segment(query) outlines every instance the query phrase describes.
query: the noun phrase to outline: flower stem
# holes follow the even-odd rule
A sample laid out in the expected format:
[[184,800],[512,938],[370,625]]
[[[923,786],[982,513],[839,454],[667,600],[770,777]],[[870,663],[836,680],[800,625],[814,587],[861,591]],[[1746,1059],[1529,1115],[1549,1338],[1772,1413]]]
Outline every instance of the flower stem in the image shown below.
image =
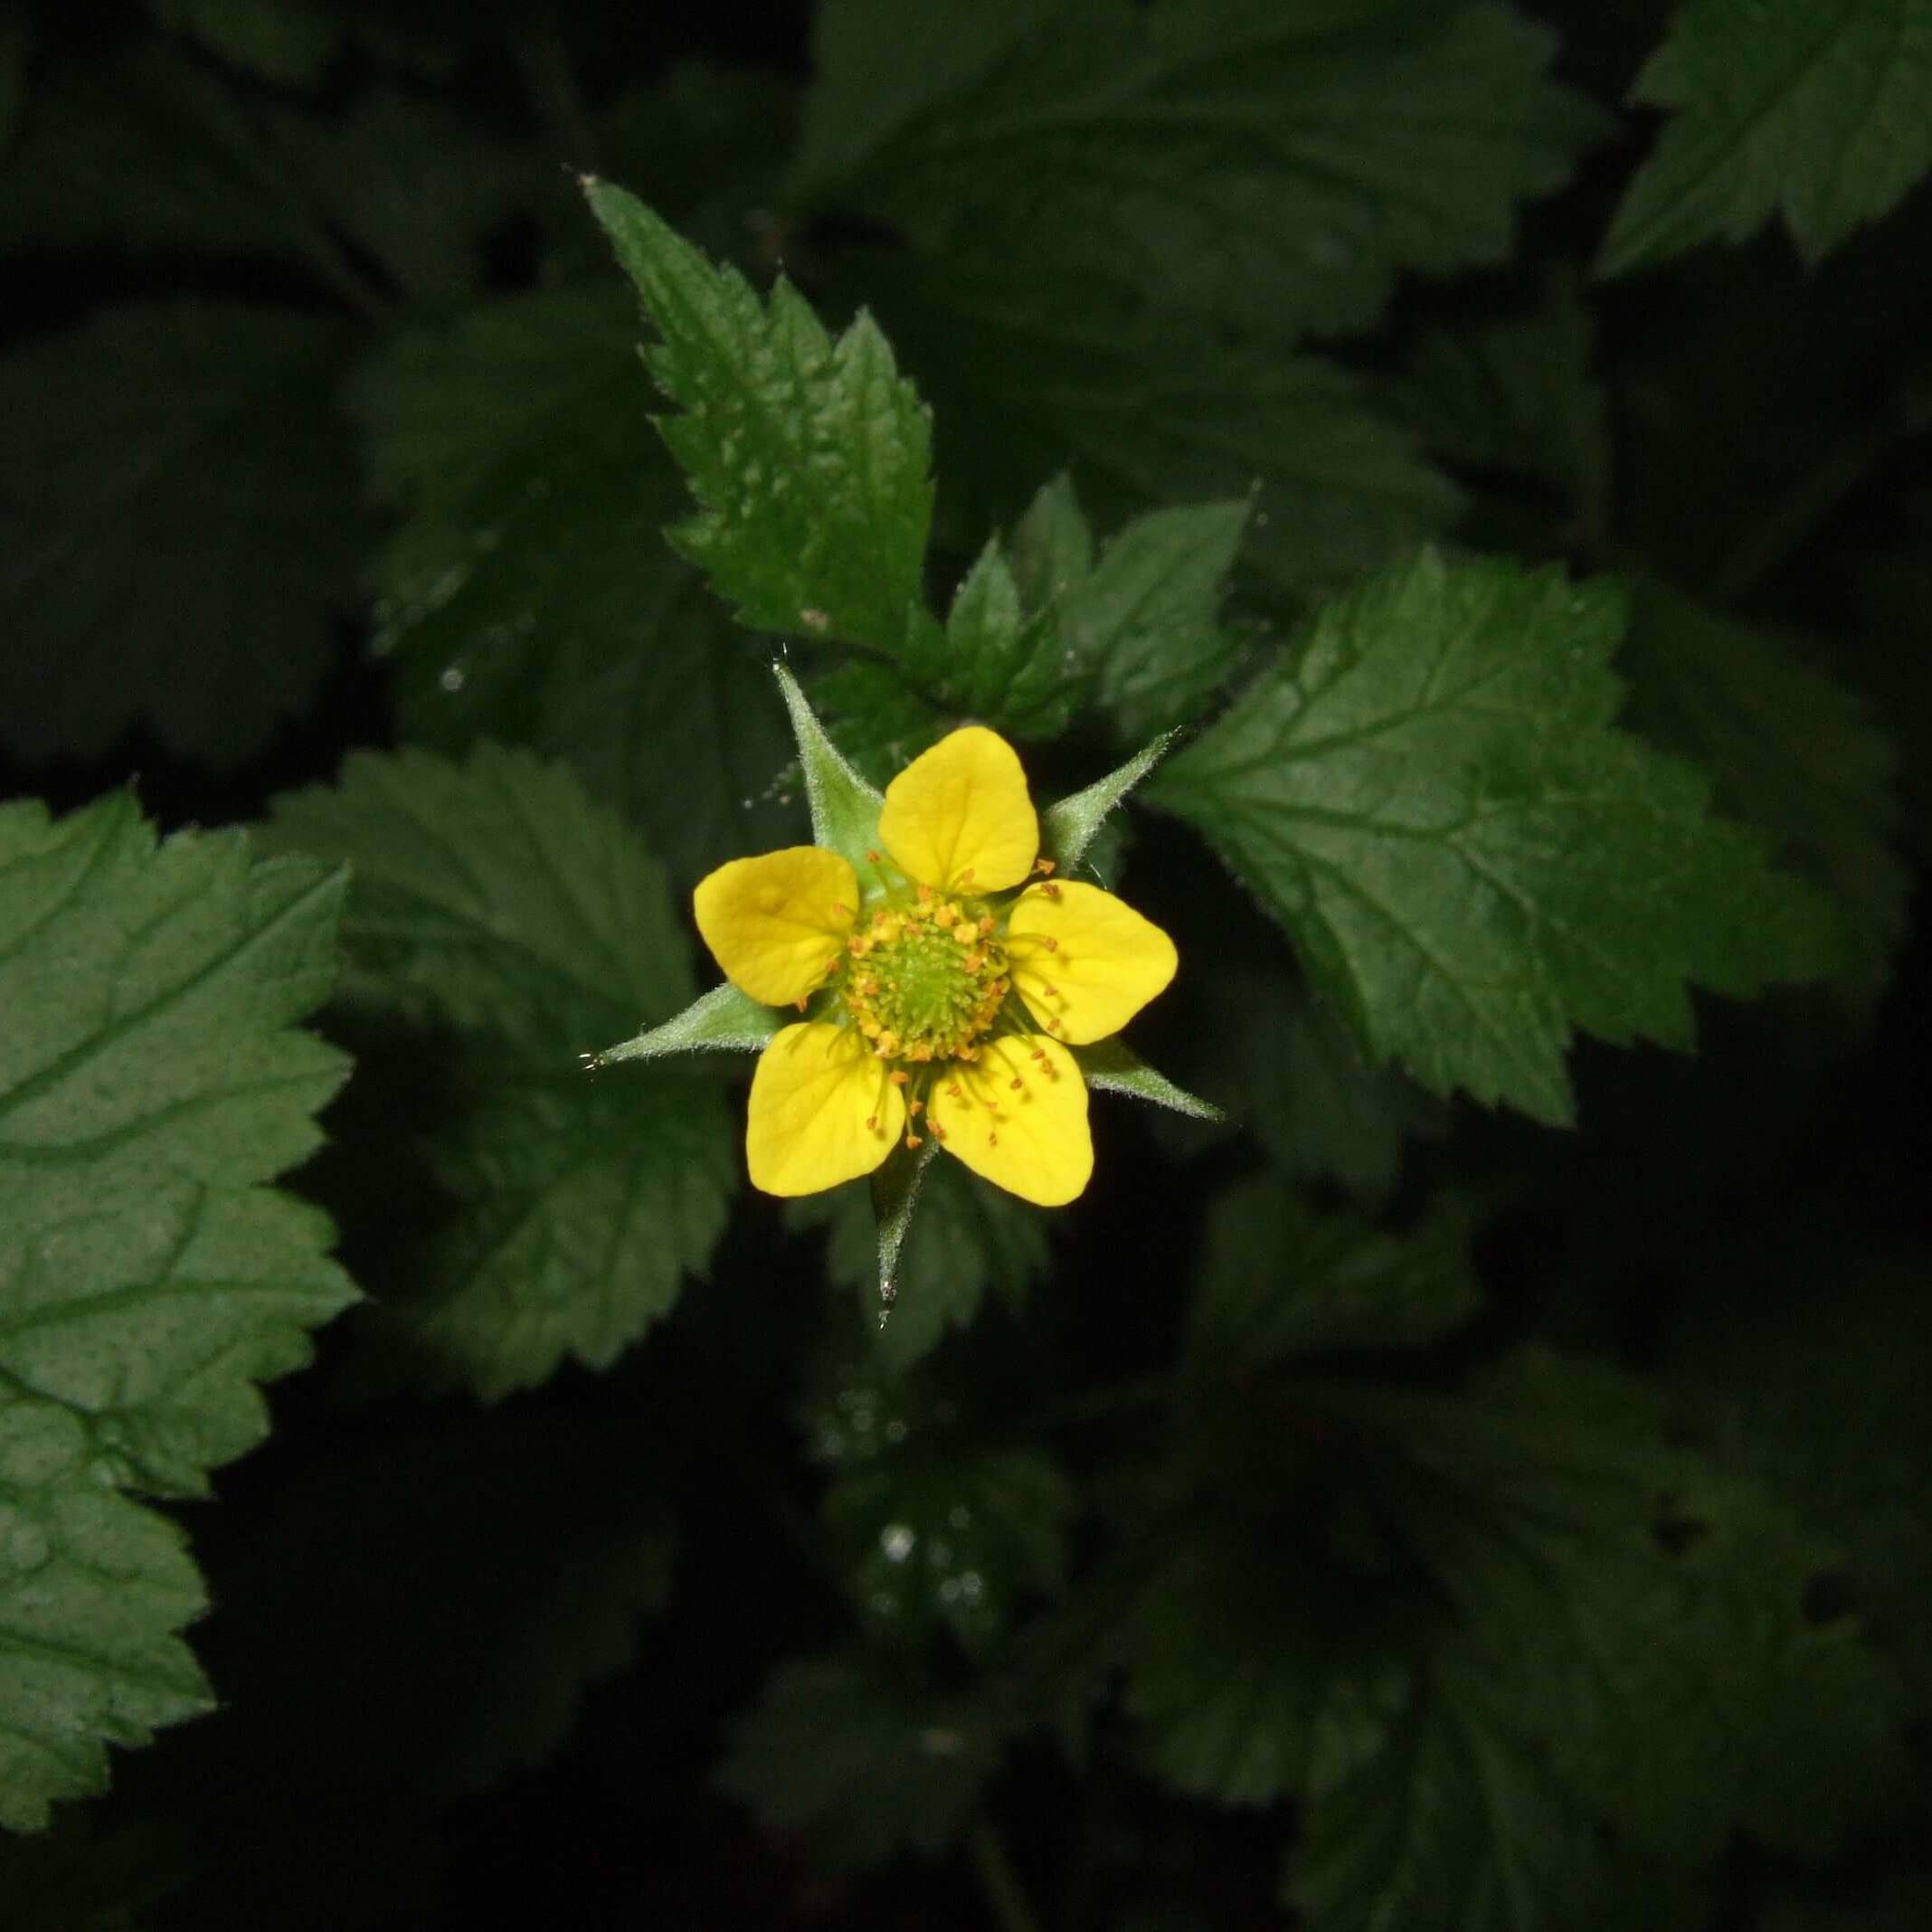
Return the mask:
[[968,1833],[967,1843],[982,1891],[1001,1932],[1042,1932],[1042,1924],[1020,1884],[1000,1837],[992,1823],[982,1815]]

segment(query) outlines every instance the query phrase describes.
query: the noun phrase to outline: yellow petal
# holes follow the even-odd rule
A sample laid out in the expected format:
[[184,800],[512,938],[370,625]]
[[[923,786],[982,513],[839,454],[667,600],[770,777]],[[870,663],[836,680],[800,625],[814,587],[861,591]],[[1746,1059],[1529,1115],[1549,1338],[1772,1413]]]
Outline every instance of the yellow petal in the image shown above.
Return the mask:
[[1014,904],[1009,923],[1008,950],[1014,988],[1037,1018],[1070,1044],[1086,1045],[1116,1032],[1173,980],[1179,961],[1169,935],[1114,895],[1093,886],[1069,881],[1029,889]]
[[842,948],[858,905],[857,883],[851,866],[840,856],[815,847],[797,847],[726,863],[702,880],[694,891],[694,909],[700,933],[730,981],[753,999],[772,1006],[793,1002],[811,991]]
[[989,1181],[1039,1206],[1061,1206],[1081,1194],[1092,1172],[1093,1153],[1087,1119],[1087,1091],[1078,1068],[1064,1046],[1045,1036],[1004,1036],[983,1043],[979,1061],[939,1068],[931,1091],[930,1118],[943,1149]]
[[783,1197],[813,1193],[870,1172],[885,1160],[904,1127],[906,1110],[901,1088],[890,1082],[886,1065],[869,1052],[857,1028],[816,1022],[790,1025],[774,1036],[759,1058],[749,1095],[746,1148],[751,1180],[762,1191]]
[[957,729],[907,765],[887,786],[878,824],[879,838],[896,864],[915,881],[939,889],[962,887],[975,893],[997,892],[1017,885],[1032,870],[1038,850],[1038,823],[1018,757],[1006,741],[986,727],[974,725]]

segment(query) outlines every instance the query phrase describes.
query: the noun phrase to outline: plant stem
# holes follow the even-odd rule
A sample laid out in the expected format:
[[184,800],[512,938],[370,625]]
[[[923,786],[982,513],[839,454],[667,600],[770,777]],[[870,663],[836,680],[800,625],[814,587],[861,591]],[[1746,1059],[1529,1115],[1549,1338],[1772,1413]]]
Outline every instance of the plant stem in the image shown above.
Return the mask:
[[1000,1837],[990,1822],[982,1815],[968,1833],[967,1844],[982,1889],[1000,1932],[1042,1932],[1041,1922],[1020,1884]]

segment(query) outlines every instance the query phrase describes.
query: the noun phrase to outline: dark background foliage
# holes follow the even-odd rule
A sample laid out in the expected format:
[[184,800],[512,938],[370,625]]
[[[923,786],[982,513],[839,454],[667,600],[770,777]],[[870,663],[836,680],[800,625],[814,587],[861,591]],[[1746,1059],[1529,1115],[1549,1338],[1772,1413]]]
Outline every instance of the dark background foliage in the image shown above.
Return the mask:
[[[252,821],[360,749],[505,741],[566,760],[685,888],[712,863],[800,834],[766,656],[657,537],[687,499],[650,433],[633,307],[572,178],[594,168],[763,287],[780,264],[829,320],[869,306],[935,413],[936,552],[953,571],[1063,468],[1103,530],[1159,503],[1257,493],[1230,605],[1235,655],[1425,535],[1634,582],[1625,720],[1715,772],[1721,800],[1842,906],[1849,962],[1830,985],[1700,1009],[1696,1056],[1583,1044],[1570,1056],[1580,1129],[1561,1132],[1368,1073],[1269,925],[1174,819],[1134,819],[1132,896],[1182,939],[1189,971],[1136,1043],[1239,1121],[1221,1135],[1113,1109],[1091,1192],[1052,1225],[949,1181],[882,1338],[858,1203],[791,1212],[741,1190],[707,1264],[642,1346],[505,1379],[506,1401],[431,1395],[406,1322],[351,1317],[274,1397],[275,1436],[185,1511],[215,1606],[194,1635],[223,1709],[115,1761],[112,1795],[0,1852],[0,1918],[26,1927],[773,1926],[1198,1928],[1673,1926],[1786,1932],[1926,1923],[1922,1784],[1927,1654],[1927,945],[1909,893],[1926,853],[1932,610],[1932,202],[1923,191],[1809,267],[1779,226],[1609,280],[1592,263],[1659,119],[1617,105],[1669,24],[1663,5],[1542,0],[1567,103],[1526,110],[1489,240],[1360,248],[1331,279],[1194,274],[1157,210],[1136,252],[1084,251],[1116,156],[838,173],[844,104],[819,101],[795,174],[812,24],[800,7],[166,0],[1,13],[0,792],[70,807],[128,781],[163,828]],[[487,1055],[473,1016],[329,1015],[361,1065],[299,1187],[337,1216],[346,1264],[386,1308],[449,1256],[489,1185],[410,1137],[514,1085],[543,1133],[541,985]],[[848,744],[883,769],[934,719],[916,693],[801,651]],[[1109,727],[1090,712],[1027,750],[1048,797],[1111,762]],[[1418,3],[1420,83],[1480,121],[1510,71],[1472,56],[1464,97]],[[1333,1283],[1306,1330],[1253,1338],[1256,1282]],[[1153,155],[1205,201],[1239,181],[1226,154]],[[909,86],[959,52],[938,32],[902,50]],[[700,1122],[721,1095],[707,1069],[681,1088]]]

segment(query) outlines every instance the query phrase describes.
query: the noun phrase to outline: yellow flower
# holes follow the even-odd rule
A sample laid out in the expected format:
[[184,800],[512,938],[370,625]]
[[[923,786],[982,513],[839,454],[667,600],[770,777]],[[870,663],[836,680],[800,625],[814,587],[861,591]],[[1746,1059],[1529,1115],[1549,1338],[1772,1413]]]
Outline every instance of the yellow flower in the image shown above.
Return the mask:
[[699,931],[733,987],[766,1006],[792,1005],[808,1017],[778,1031],[761,1053],[751,1091],[745,1141],[752,1182],[774,1196],[808,1195],[875,1170],[900,1140],[915,1149],[928,1137],[984,1178],[1037,1205],[1064,1205],[1083,1191],[1093,1168],[1085,1081],[1070,1049],[1110,1037],[1171,981],[1178,958],[1168,935],[1111,894],[1082,882],[1056,880],[1040,852],[1040,826],[1017,753],[993,731],[971,724],[953,732],[903,770],[887,787],[864,879],[844,856],[812,845],[730,862],[699,882],[693,899]]

